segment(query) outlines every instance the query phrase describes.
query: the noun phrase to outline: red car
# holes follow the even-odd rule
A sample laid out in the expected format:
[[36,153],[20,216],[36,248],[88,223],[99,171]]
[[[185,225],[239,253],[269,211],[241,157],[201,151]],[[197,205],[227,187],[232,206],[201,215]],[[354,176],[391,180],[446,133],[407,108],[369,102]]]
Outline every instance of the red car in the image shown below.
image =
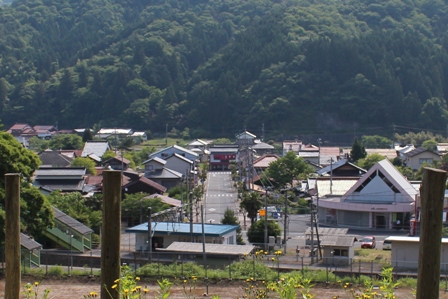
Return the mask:
[[370,248],[372,249],[376,247],[376,243],[375,238],[374,236],[366,236],[362,239],[361,244],[361,248]]

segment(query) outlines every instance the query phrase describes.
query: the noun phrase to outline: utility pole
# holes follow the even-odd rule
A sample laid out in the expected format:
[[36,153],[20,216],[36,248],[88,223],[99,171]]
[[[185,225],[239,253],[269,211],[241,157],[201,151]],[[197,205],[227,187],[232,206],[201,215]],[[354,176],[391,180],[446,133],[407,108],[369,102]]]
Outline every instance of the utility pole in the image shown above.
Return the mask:
[[333,175],[333,158],[330,158],[330,194],[332,194],[332,189],[333,185],[332,181]]
[[267,200],[268,192],[269,191],[265,190],[265,211],[264,228],[264,235],[265,251],[268,251],[269,247],[268,242],[268,229],[267,212],[267,206],[268,202]]
[[165,140],[165,144],[167,145],[167,138],[168,124],[166,124]]
[[189,219],[190,221],[190,242],[193,242],[193,209],[192,200],[193,196],[192,192],[189,193],[190,209],[189,208],[190,215]]
[[314,225],[313,221],[314,222],[312,206],[311,207],[311,211],[310,215],[311,217],[310,221],[311,225],[311,252],[310,250],[311,256],[311,264],[315,263],[314,262]]
[[148,262],[151,263],[152,263],[152,225],[151,212],[152,208],[150,207],[148,207]]
[[204,209],[202,204],[200,208],[201,213],[202,231],[202,240],[203,258],[203,265],[205,272],[206,288],[206,292],[204,296],[208,294],[208,283],[207,264],[207,260],[205,244],[205,238],[204,219]]
[[286,256],[287,252],[287,230],[288,226],[287,221],[288,215],[287,217],[288,209],[288,199],[286,194],[285,199],[285,201],[284,206],[285,204],[284,219],[284,253]]

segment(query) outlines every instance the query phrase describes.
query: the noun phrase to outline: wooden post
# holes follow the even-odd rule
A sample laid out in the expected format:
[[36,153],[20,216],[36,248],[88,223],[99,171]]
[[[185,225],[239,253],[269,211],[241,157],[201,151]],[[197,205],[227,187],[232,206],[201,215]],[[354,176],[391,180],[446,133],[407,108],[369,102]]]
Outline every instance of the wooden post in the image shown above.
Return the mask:
[[418,264],[417,299],[422,299],[431,298],[435,299],[439,298],[440,264],[441,247],[442,225],[442,216],[444,201],[444,195],[447,176],[447,172],[438,169],[428,168],[424,168],[424,173],[422,185],[420,190],[421,196],[421,223]]
[[15,299],[20,297],[21,279],[20,242],[20,174],[5,174],[5,211],[6,217],[5,236],[5,253],[6,267],[5,290],[5,299]]
[[101,299],[119,299],[119,294],[116,289],[112,289],[116,279],[120,278],[120,242],[121,208],[121,171],[113,171],[109,170],[103,172],[103,205],[101,245]]

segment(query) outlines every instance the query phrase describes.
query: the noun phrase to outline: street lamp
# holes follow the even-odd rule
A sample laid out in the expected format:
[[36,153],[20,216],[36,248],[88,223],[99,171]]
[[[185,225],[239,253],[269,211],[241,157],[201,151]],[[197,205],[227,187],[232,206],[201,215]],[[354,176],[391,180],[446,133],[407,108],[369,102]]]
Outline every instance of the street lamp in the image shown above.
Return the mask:
[[72,247],[72,239],[74,236],[69,229],[68,231],[67,229],[66,233],[69,234],[70,242],[70,250],[69,254],[70,262],[68,269],[68,273],[69,275],[71,274],[71,270],[73,270],[73,264]]

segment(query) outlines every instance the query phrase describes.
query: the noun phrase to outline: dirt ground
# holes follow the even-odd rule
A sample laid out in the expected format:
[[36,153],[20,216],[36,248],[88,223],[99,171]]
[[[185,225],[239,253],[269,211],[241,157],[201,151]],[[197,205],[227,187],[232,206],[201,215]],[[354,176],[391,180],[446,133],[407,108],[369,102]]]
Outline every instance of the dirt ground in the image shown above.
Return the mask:
[[[50,289],[49,298],[60,299],[82,299],[91,292],[100,292],[100,287],[99,278],[77,277],[76,278],[62,279],[46,278],[40,282],[37,299],[41,299],[44,289]],[[224,281],[220,282],[209,283],[208,292],[209,296],[218,295],[222,298],[227,298],[232,299],[241,298],[245,295],[244,291],[245,283],[234,281]],[[341,298],[350,298],[340,286],[335,286],[315,285],[311,292],[317,299],[324,298],[333,298],[338,295]],[[169,298],[195,298],[203,297],[206,292],[206,285],[198,285],[192,291],[185,294],[182,286],[178,285],[174,285],[171,289],[171,294]],[[395,293],[398,299],[406,299],[415,297],[412,289],[402,288],[398,288]],[[141,286],[147,286],[150,290],[146,298],[154,298],[159,287],[152,283],[148,283],[142,282]],[[0,297],[4,298],[4,290],[5,282],[4,278],[0,280]],[[22,284],[30,283],[34,283],[33,278],[23,277]],[[448,299],[448,293],[441,291],[439,298]],[[26,298],[23,294],[21,298]]]

